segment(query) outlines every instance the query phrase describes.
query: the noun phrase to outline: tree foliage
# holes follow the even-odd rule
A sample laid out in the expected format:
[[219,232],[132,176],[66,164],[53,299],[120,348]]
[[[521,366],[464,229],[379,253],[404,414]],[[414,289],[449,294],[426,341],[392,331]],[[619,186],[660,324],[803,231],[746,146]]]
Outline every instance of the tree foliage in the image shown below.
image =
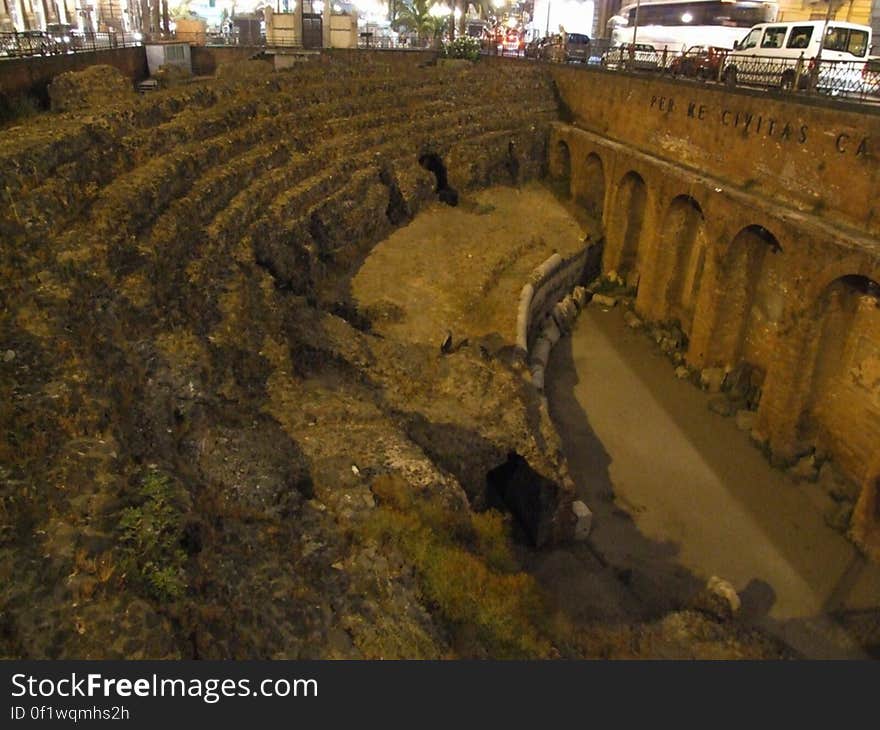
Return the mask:
[[430,11],[437,3],[433,0],[406,0],[398,6],[396,22],[399,28],[405,28],[410,31],[418,34],[419,40],[423,41],[439,37],[442,33],[446,19],[432,15]]

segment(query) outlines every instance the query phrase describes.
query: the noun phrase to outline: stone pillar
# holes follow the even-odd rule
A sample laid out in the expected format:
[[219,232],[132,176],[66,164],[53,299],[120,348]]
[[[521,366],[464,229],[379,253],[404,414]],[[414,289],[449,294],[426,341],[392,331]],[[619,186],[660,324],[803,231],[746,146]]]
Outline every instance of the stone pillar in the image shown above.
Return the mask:
[[14,30],[14,27],[11,14],[11,9],[9,5],[9,0],[2,0],[2,4],[0,4],[0,32],[8,32]]
[[809,317],[807,312],[800,317],[800,325],[787,336],[777,341],[777,357],[767,373],[760,402],[755,430],[762,439],[766,439],[773,461],[779,465],[792,461],[805,449],[798,431],[801,418],[808,405],[819,344],[819,329]]
[[665,295],[668,282],[663,279],[660,262],[660,242],[663,237],[662,224],[664,213],[661,202],[662,194],[647,197],[643,226],[643,238],[640,244],[640,261],[639,266],[640,278],[635,305],[637,313],[646,320],[660,320],[665,314]]
[[719,263],[717,254],[710,248],[706,254],[705,264],[697,298],[686,357],[688,364],[701,369],[713,364],[725,365],[714,360],[729,358],[727,353],[722,354],[715,351],[713,340],[718,319],[718,308],[722,297],[724,282],[719,281]]
[[870,18],[869,22],[873,30],[872,38],[880,38],[880,0],[872,0],[870,11]]
[[34,15],[32,6],[29,0],[16,0],[17,4],[18,26],[18,30],[29,30],[37,28],[36,20]]
[[325,0],[322,15],[322,48],[331,48],[331,26],[332,0]]
[[294,15],[294,25],[297,36],[299,40],[299,45],[302,45],[303,41],[303,0],[296,0],[293,13]]

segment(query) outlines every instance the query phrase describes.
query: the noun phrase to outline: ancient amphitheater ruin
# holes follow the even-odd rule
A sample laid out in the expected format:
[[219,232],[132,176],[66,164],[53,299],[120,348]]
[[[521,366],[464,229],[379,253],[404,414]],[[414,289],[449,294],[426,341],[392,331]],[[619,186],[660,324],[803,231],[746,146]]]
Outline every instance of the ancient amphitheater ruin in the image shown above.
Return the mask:
[[[501,59],[447,66],[426,53],[326,53],[277,73],[261,60],[221,66],[215,77],[143,96],[125,93],[79,110],[42,114],[6,128],[0,141],[2,301],[0,320],[0,576],[0,656],[23,658],[365,658],[698,656],[779,657],[789,651],[774,638],[730,620],[711,592],[662,615],[616,611],[577,621],[552,605],[522,554],[572,542],[585,515],[540,386],[547,375],[531,361],[602,286],[631,296],[634,315],[677,331],[677,364],[753,414],[752,438],[778,468],[831,463],[849,486],[847,532],[865,554],[880,559],[880,261],[876,207],[878,117],[871,111],[625,75],[613,88],[599,72]],[[493,207],[480,191],[527,191],[532,183],[553,188],[586,232],[566,243],[513,241],[505,257],[433,262],[427,242],[402,255],[422,265],[418,281],[461,291],[454,328],[438,315],[422,334],[403,330],[392,292],[404,279],[399,263],[375,275],[358,300],[353,282],[377,244],[445,204],[477,216]],[[599,560],[596,570],[625,592],[627,578]],[[412,311],[447,306],[415,292]]]

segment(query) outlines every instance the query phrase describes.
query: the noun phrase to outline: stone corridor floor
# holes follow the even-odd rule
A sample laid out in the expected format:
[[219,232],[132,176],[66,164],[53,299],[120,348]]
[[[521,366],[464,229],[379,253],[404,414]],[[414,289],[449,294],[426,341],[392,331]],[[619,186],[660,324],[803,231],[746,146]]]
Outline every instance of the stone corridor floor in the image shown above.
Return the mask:
[[551,356],[547,389],[550,408],[581,495],[595,512],[590,547],[573,547],[565,554],[540,556],[532,568],[549,582],[563,605],[589,592],[590,569],[577,570],[597,562],[612,566],[638,605],[645,611],[672,609],[714,574],[730,581],[743,598],[742,617],[782,639],[801,655],[809,658],[862,657],[875,653],[866,639],[853,635],[853,620],[880,606],[880,566],[867,563],[850,542],[823,522],[823,496],[815,484],[797,481],[771,466],[731,418],[724,418],[707,410],[708,395],[687,381],[675,379],[672,365],[643,331],[626,328],[620,307],[607,312],[593,305],[582,314],[571,337],[562,338]]

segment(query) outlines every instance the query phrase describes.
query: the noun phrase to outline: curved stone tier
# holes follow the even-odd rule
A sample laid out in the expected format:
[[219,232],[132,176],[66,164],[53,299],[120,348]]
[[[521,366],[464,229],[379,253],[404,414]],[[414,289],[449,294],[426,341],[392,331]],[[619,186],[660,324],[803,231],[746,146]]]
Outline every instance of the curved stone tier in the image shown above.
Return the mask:
[[[458,614],[462,599],[436,593],[444,583],[423,560],[437,549],[470,566],[454,579],[475,580],[514,612],[531,604],[534,586],[482,548],[493,522],[470,516],[469,506],[485,503],[486,474],[506,463],[520,464],[549,488],[533,535],[556,540],[571,531],[570,495],[555,434],[533,391],[509,365],[467,349],[455,353],[376,337],[348,301],[348,279],[373,244],[440,194],[449,202],[473,188],[543,175],[550,123],[557,119],[557,101],[546,70],[536,65],[421,66],[425,58],[415,54],[388,64],[371,57],[325,57],[278,74],[241,74],[164,91],[88,113],[45,116],[6,131],[0,145],[0,185],[7,203],[0,212],[4,288],[0,296],[0,427],[0,575],[0,656],[47,657],[442,657],[450,654],[455,620],[478,627],[474,656],[542,656],[550,647],[519,614],[502,620]],[[433,529],[412,532],[413,514]],[[440,515],[451,522],[441,530],[432,521]],[[428,554],[416,541],[431,534]]]

